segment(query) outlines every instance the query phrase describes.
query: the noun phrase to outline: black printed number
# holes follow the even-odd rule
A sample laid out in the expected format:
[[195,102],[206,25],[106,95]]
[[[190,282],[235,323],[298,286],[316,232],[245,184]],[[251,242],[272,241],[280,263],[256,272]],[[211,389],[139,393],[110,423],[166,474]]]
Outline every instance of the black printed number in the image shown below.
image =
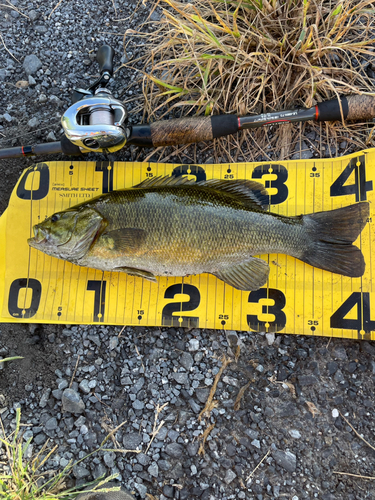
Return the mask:
[[87,284],[87,291],[95,291],[94,298],[94,305],[93,322],[103,322],[104,320],[105,309],[106,287],[106,281],[94,280],[89,280]]
[[[365,201],[367,198],[367,192],[373,190],[373,185],[372,181],[366,181],[366,177],[365,156],[361,156],[358,158],[353,158],[336,180],[332,183],[330,190],[330,196],[338,196],[355,194],[356,201]],[[354,184],[345,184],[354,171]]]
[[[162,322],[163,326],[199,327],[199,317],[187,316],[182,315],[183,312],[193,311],[200,305],[200,294],[199,289],[192,285],[179,283],[179,284],[172,285],[166,289],[164,298],[169,299],[173,299],[178,294],[185,294],[189,296],[189,301],[171,303],[164,306],[162,313]],[[173,313],[180,313],[179,315],[173,316]]]
[[262,314],[271,314],[275,317],[273,321],[269,321],[267,322],[259,320],[257,315],[253,315],[251,314],[247,315],[247,322],[251,330],[259,332],[259,331],[276,332],[282,330],[286,324],[286,314],[281,310],[285,307],[286,303],[285,295],[279,289],[271,289],[262,288],[249,294],[248,303],[259,303],[259,299],[272,299],[275,303],[272,305],[262,305]]
[[[49,191],[50,179],[50,173],[48,165],[41,163],[35,166],[29,167],[22,176],[18,185],[16,193],[19,198],[25,200],[40,200],[46,197]],[[39,183],[32,177],[29,182],[31,186],[31,189],[26,188],[26,184],[28,179],[30,175],[36,175],[36,172],[39,172]]]
[[[21,278],[23,279],[17,279],[13,281],[10,287],[8,301],[8,310],[10,315],[17,318],[31,318],[36,314],[39,307],[41,297],[42,287],[41,283],[35,279]],[[25,292],[31,292],[31,301],[29,298],[30,303],[29,307],[19,307],[19,294],[22,289],[26,289]]]
[[[331,328],[347,329],[361,331],[365,332],[365,334],[375,330],[375,321],[370,319],[370,295],[367,291],[363,293],[359,292],[353,292],[337,310],[332,315],[330,319],[330,324]],[[352,319],[346,318],[346,315],[354,308],[356,308],[356,318]]]
[[100,162],[96,165],[95,170],[97,172],[102,172],[103,176],[102,183],[102,192],[103,194],[108,193],[113,191],[113,187],[114,171],[113,162]]
[[[288,171],[283,165],[279,165],[260,165],[255,168],[252,174],[252,179],[261,179],[265,175],[272,173],[277,175],[277,178],[273,180],[265,180],[265,189],[273,188],[277,188],[277,193],[270,196],[270,204],[274,205],[283,203],[288,197],[288,188],[285,184],[288,178]],[[272,171],[270,172],[271,167]]]
[[181,165],[173,169],[172,176],[192,175],[196,177],[196,182],[202,181],[206,180],[206,175],[205,171],[201,166],[193,165]]

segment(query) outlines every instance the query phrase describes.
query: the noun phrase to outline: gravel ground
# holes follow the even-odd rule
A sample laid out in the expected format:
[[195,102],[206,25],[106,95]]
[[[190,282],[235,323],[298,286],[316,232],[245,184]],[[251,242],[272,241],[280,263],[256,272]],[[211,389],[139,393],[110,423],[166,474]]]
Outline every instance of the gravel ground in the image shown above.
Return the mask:
[[[12,430],[16,407],[21,406],[24,423],[29,423],[25,437],[33,436],[34,450],[38,450],[46,440],[59,445],[58,452],[45,466],[49,469],[57,469],[97,448],[109,431],[124,423],[114,435],[110,447],[142,451],[127,454],[101,451],[75,468],[72,480],[80,484],[103,474],[115,473],[120,483],[134,493],[135,498],[177,499],[294,499],[351,500],[375,498],[374,481],[334,473],[339,471],[373,477],[375,452],[361,437],[374,447],[374,412],[375,344],[371,342],[294,336],[201,330],[90,326],[4,325],[0,326],[0,356],[22,355],[25,359],[5,365],[0,372],[0,412],[6,431]],[[0,6],[1,41],[0,46],[0,147],[16,145],[22,135],[23,144],[53,140],[61,134],[59,116],[70,103],[70,89],[74,86],[86,87],[96,74],[95,51],[105,41],[117,50],[117,68],[122,54],[123,34],[127,28],[137,29],[150,13],[150,5],[132,2],[65,0],[51,13],[57,2],[48,0],[30,2],[12,0],[21,13]],[[22,170],[32,163],[31,159],[1,161],[0,214],[5,210],[12,189]],[[136,82],[136,73],[119,69],[112,87],[117,98],[137,100],[141,89]],[[216,403],[208,414],[199,419],[217,377]],[[211,148],[192,149],[195,162],[210,161]],[[138,38],[130,48],[128,59],[135,59],[143,52]],[[129,160],[139,154],[135,148],[116,154],[116,160]],[[16,88],[20,80],[29,83],[25,88]],[[151,20],[156,22],[161,16],[156,10]],[[132,115],[133,123],[139,122],[140,116]]]

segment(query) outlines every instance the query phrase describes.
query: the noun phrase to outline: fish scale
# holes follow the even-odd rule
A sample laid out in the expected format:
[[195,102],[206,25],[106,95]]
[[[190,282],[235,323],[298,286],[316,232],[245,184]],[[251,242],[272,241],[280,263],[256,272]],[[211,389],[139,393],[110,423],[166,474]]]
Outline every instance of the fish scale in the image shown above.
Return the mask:
[[[210,192],[209,188],[192,187],[169,187],[156,189],[152,192],[140,189],[136,190],[110,193],[105,199],[104,203],[94,201],[89,203],[108,221],[107,231],[123,229],[128,227],[144,229],[146,233],[145,240],[140,248],[128,255],[125,262],[123,249],[117,252],[115,267],[126,265],[141,267],[157,275],[166,274],[176,275],[193,274],[216,271],[220,266],[239,263],[256,254],[269,252],[271,248],[279,248],[284,252],[297,246],[301,247],[303,231],[300,231],[301,221],[296,219],[294,224],[287,224],[287,233],[282,217],[252,211],[233,198],[219,192]],[[99,238],[80,264],[87,265],[109,252],[104,238]],[[169,270],[164,272],[165,265]]]

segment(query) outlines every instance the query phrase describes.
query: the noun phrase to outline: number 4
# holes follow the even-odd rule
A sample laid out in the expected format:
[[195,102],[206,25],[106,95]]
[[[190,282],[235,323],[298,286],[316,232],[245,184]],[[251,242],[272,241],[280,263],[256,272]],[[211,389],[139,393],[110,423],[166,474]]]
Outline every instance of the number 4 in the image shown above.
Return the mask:
[[[330,324],[331,328],[337,328],[361,331],[368,333],[375,329],[375,321],[370,319],[370,295],[367,291],[363,293],[359,292],[353,292],[337,310],[333,314],[330,319]],[[356,306],[356,318],[352,319],[346,318],[347,314]]]
[[[331,186],[330,191],[330,196],[338,196],[355,194],[357,203],[359,201],[365,201],[367,198],[367,191],[373,191],[373,185],[372,181],[366,181],[366,177],[365,156],[361,156],[358,158],[353,158],[347,166]],[[354,170],[355,182],[354,184],[345,185],[345,183]]]

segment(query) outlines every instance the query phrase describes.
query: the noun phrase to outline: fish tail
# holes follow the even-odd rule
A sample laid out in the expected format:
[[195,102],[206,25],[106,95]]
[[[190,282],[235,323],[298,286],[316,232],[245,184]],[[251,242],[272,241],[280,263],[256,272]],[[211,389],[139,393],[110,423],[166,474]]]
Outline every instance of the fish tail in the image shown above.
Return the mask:
[[305,215],[303,218],[303,225],[307,228],[310,243],[306,251],[299,258],[310,265],[335,273],[351,277],[359,277],[363,275],[365,268],[365,263],[363,255],[360,249],[352,244],[357,239],[367,222],[369,215],[369,202],[362,202],[350,206],[328,211]]

